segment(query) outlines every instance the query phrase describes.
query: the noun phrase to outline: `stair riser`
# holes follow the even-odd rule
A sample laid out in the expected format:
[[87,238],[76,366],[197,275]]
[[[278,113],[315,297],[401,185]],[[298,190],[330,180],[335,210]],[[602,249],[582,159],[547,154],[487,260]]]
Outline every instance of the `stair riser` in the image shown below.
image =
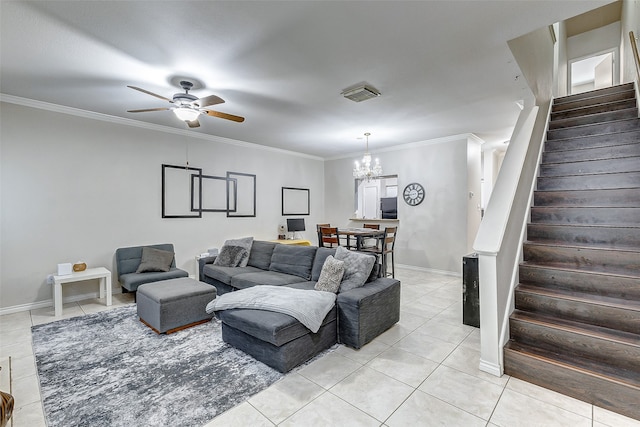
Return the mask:
[[628,227],[619,227],[599,226],[593,227],[585,226],[538,224],[529,224],[527,227],[527,240],[536,242],[547,243],[555,243],[584,246],[591,246],[622,249],[627,248],[631,249],[640,247],[640,228]]
[[525,284],[533,285],[545,288],[582,292],[596,295],[627,299],[636,299],[640,300],[640,277],[624,277],[613,275],[600,274],[584,271],[577,272],[548,268],[541,266],[533,266],[522,264],[519,268],[519,282]]
[[553,177],[577,175],[585,175],[609,173],[640,172],[640,157],[624,157],[626,158],[585,161],[565,163],[543,164],[540,167],[540,176],[545,177]]
[[523,252],[524,260],[529,263],[575,269],[594,272],[609,272],[613,274],[620,274],[632,276],[640,276],[640,265],[638,252],[633,252],[588,248],[581,248],[533,244],[525,243],[523,246]]
[[597,208],[589,207],[585,208],[541,207],[531,207],[531,223],[548,224],[578,224],[585,225],[640,226],[640,207],[628,208]]
[[640,187],[640,172],[627,172],[625,173],[616,173],[596,175],[592,175],[587,179],[583,176],[555,177],[539,177],[537,180],[537,190],[546,191],[569,190],[591,190],[614,189],[636,188]]
[[510,319],[510,333],[511,339],[523,344],[541,348],[552,351],[600,362],[604,362],[622,369],[628,369],[633,366],[637,366],[640,359],[640,347],[584,334],[577,333],[549,326],[517,319]]
[[622,110],[637,107],[635,99],[628,99],[626,100],[619,101],[611,103],[600,104],[583,108],[563,111],[551,114],[551,121],[562,120],[570,118],[585,116],[605,112]]
[[608,103],[635,98],[635,90],[626,90],[599,96],[586,97],[583,99],[576,99],[568,101],[562,100],[555,100],[551,111],[555,113],[557,112],[590,106],[604,103]]
[[554,140],[606,134],[639,130],[640,128],[640,120],[636,118],[590,125],[561,129],[548,130],[547,135],[547,140]]
[[515,307],[520,310],[551,316],[556,316],[563,319],[581,322],[618,330],[636,333],[640,330],[640,312],[621,308],[547,296],[533,293],[520,291],[516,287],[515,296]]
[[640,392],[635,388],[610,381],[604,378],[574,371],[530,357],[524,354],[505,349],[504,358],[505,374],[512,376],[598,406],[624,415],[635,419],[640,420]]
[[542,164],[546,165],[558,163],[566,163],[582,161],[587,161],[613,159],[618,159],[627,157],[640,156],[640,143],[631,144],[608,147],[603,147],[588,149],[583,149],[564,151],[547,152],[543,153]]
[[633,188],[629,189],[592,190],[576,191],[534,191],[534,206],[551,206],[558,207],[562,206],[581,207],[635,207],[640,206],[640,188]]
[[563,151],[572,150],[577,150],[602,147],[611,147],[619,145],[633,144],[640,142],[640,131],[632,131],[628,132],[616,133],[609,134],[589,136],[566,139],[552,140],[545,141],[545,152]]
[[554,119],[549,124],[549,129],[566,129],[572,127],[605,122],[625,119],[638,118],[638,112],[637,108],[629,108],[629,109],[614,111],[610,111],[587,115],[562,119]]
[[573,102],[586,99],[590,99],[599,98],[606,95],[614,94],[631,91],[635,90],[634,83],[630,82],[608,87],[586,92],[559,97],[554,99],[554,105],[559,105],[564,104],[568,102]]

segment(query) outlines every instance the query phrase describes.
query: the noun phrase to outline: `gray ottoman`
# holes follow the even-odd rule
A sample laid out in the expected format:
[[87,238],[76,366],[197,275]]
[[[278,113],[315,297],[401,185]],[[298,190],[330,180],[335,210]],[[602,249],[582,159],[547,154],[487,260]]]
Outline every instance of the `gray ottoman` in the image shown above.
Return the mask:
[[158,333],[171,333],[201,323],[208,322],[214,314],[206,314],[205,307],[210,301],[216,298],[216,287],[190,278],[179,278],[140,285],[137,290],[137,313],[141,321]]

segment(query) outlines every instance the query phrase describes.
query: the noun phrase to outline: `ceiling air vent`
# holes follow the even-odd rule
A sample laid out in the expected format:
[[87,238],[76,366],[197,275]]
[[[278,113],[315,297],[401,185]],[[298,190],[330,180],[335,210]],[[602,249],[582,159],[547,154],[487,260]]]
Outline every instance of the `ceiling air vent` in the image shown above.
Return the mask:
[[369,99],[377,97],[381,94],[378,90],[367,84],[360,84],[360,85],[343,90],[341,94],[346,98],[356,102],[360,102]]

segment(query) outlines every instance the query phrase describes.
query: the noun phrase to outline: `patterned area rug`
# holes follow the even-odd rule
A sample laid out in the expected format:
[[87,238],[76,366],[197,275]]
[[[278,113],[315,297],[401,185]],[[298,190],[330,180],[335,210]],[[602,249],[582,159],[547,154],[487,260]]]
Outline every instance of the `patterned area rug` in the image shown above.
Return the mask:
[[136,307],[133,305],[103,312],[32,327],[33,342],[46,420],[49,427],[95,426],[202,426],[219,414],[236,405],[280,379],[284,375],[221,341],[221,323],[216,320],[168,335],[158,335],[140,322],[136,314]]

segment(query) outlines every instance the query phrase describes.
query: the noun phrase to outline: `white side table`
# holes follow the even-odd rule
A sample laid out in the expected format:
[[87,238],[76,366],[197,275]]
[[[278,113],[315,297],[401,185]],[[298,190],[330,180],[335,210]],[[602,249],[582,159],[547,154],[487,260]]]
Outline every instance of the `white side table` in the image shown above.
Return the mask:
[[95,279],[100,279],[100,298],[106,297],[106,306],[112,306],[111,273],[108,269],[102,267],[98,267],[96,268],[89,268],[80,272],[74,272],[69,275],[61,275],[63,276],[54,275],[54,298],[55,316],[57,317],[62,315],[62,309],[63,305],[62,300],[62,285],[66,283],[70,283]]

